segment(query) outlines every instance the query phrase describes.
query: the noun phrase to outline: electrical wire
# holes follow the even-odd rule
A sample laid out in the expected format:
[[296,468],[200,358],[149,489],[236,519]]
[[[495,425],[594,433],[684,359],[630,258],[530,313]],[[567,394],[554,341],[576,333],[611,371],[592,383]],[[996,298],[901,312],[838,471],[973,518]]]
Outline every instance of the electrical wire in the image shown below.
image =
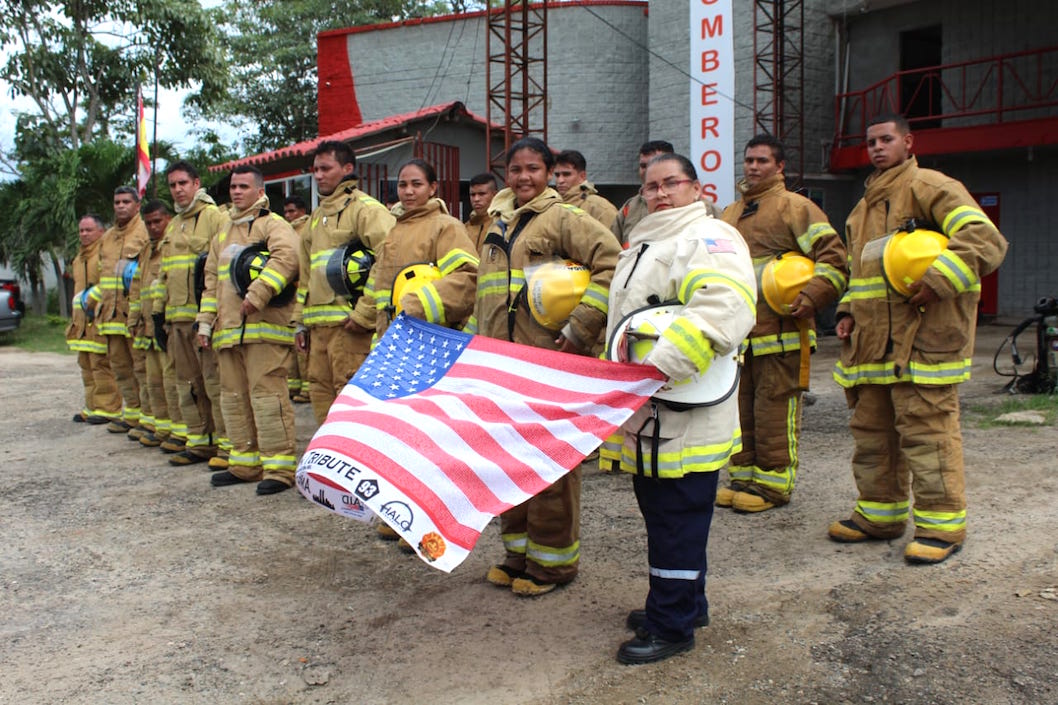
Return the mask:
[[[634,45],[691,80],[700,85],[706,85],[682,67],[675,64],[651,49],[646,45],[641,43],[621,29],[597,13],[590,6],[579,6],[584,10]],[[735,97],[719,91],[712,87],[713,92],[718,96],[725,99],[742,108],[753,111],[753,107],[736,99]]]

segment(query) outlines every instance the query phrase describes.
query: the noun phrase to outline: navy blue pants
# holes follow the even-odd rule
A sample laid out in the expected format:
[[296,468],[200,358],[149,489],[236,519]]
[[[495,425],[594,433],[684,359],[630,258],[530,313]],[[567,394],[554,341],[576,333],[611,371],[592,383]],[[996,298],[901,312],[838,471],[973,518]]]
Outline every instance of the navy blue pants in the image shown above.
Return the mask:
[[677,479],[658,479],[636,475],[633,479],[635,494],[647,527],[650,588],[646,603],[646,627],[649,632],[669,641],[682,641],[693,637],[696,616],[708,614],[708,604],[705,594],[705,583],[707,564],[706,548],[718,483],[718,472],[696,472]]

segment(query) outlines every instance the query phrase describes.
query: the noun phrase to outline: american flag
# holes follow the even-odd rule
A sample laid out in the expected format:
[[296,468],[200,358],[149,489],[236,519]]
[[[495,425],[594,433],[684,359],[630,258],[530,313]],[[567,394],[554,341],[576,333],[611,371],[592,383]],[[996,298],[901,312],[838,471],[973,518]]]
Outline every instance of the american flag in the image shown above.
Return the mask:
[[331,511],[369,522],[375,514],[404,537],[428,563],[447,572],[462,563],[491,518],[541,492],[581,461],[663,385],[664,376],[653,367],[611,362],[520,345],[444,328],[400,315],[331,407],[298,466],[297,483],[302,494]]

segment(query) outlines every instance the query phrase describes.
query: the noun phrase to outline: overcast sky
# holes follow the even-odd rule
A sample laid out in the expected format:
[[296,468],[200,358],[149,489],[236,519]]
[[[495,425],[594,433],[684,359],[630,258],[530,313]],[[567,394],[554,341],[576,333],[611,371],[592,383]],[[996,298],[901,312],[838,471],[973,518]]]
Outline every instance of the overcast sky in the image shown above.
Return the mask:
[[[157,113],[157,132],[159,140],[173,143],[179,151],[194,146],[195,139],[189,132],[190,128],[195,126],[187,123],[182,114],[182,105],[186,92],[160,89]],[[26,98],[12,98],[10,94],[10,85],[0,78],[0,151],[9,152],[13,147],[16,116],[19,112],[37,113],[32,101]],[[221,123],[209,124],[219,135],[226,144],[232,144],[238,136],[233,130]],[[146,111],[149,140],[153,135],[155,114],[149,106]],[[199,0],[202,7],[211,7],[221,5],[223,0]],[[153,86],[144,86],[145,99],[149,101],[153,99]],[[130,97],[130,104],[127,109],[131,117],[135,108]],[[0,62],[7,59],[0,56]]]

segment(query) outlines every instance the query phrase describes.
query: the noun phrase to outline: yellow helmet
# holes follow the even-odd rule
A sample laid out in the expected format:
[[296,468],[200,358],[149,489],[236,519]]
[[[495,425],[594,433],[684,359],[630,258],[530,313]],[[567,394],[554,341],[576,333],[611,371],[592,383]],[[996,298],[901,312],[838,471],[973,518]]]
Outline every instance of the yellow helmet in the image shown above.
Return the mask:
[[909,231],[899,231],[889,237],[883,252],[883,274],[890,287],[905,297],[911,297],[910,285],[920,280],[929,267],[941,252],[947,248],[948,239],[942,233],[917,227]]
[[394,317],[402,312],[401,300],[406,295],[416,291],[433,281],[441,278],[441,273],[438,267],[429,263],[418,263],[407,266],[398,273],[391,288],[391,298],[390,302]]
[[567,321],[570,315],[579,303],[590,282],[590,270],[582,264],[566,259],[543,264],[530,274],[526,287],[531,316],[542,326],[551,330],[559,330]]
[[796,252],[788,252],[776,256],[767,263],[763,270],[761,278],[761,292],[768,306],[778,315],[789,315],[792,303],[801,292],[803,288],[814,275],[814,261]]

